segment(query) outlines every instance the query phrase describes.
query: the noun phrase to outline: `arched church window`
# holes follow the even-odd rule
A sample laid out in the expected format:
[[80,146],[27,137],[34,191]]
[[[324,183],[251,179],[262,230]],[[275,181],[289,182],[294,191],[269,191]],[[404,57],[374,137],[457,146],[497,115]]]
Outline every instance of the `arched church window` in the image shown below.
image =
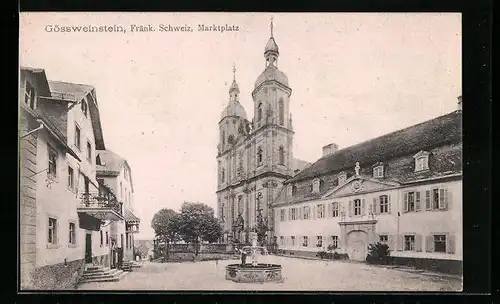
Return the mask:
[[258,147],[257,156],[257,160],[259,166],[262,162],[263,156],[263,152],[261,147]]
[[259,103],[257,110],[257,120],[261,120],[262,118],[262,103]]
[[284,103],[282,98],[280,98],[278,108],[279,106],[279,124],[282,125],[284,124]]
[[284,148],[285,147],[281,146],[279,148],[279,163],[280,165],[284,165],[285,159],[285,155]]
[[221,170],[221,182],[224,182],[225,180],[225,170],[223,167]]

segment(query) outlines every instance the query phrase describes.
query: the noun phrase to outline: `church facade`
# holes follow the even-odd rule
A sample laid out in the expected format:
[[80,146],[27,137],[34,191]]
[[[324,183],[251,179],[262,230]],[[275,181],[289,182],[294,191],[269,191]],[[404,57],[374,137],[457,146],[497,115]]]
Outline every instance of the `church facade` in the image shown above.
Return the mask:
[[249,243],[249,231],[266,231],[264,238],[269,242],[273,236],[274,220],[271,206],[280,192],[284,181],[308,164],[293,157],[293,128],[289,105],[292,92],[286,75],[278,69],[279,48],[273,36],[271,23],[271,35],[264,49],[265,68],[255,82],[252,94],[253,108],[253,119],[249,119],[244,108],[240,102],[239,87],[234,76],[229,91],[229,103],[222,112],[219,123],[219,137],[217,160],[218,170],[217,195],[218,217],[223,228],[223,241]]

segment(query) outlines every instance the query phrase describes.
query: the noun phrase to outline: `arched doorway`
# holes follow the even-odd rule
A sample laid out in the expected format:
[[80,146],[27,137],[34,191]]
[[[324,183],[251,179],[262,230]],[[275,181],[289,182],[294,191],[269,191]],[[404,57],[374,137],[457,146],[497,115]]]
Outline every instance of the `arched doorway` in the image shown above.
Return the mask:
[[367,253],[368,240],[368,236],[366,232],[361,230],[355,230],[348,233],[347,238],[347,252],[351,260],[361,261],[365,261]]

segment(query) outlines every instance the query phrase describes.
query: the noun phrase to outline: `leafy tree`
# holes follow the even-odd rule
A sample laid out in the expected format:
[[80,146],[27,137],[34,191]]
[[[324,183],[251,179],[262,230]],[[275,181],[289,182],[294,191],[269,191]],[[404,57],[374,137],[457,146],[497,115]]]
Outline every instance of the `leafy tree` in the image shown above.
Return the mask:
[[218,221],[214,216],[214,210],[206,204],[185,202],[181,207],[181,212],[179,218],[180,219],[179,226],[179,232],[183,240],[189,243],[198,243],[201,241],[215,242],[222,236],[222,231]]
[[179,223],[180,217],[178,213],[171,209],[163,208],[156,213],[152,219],[151,226],[153,229],[160,242],[164,242],[168,244],[179,240],[180,236],[179,231]]
[[383,243],[378,242],[374,244],[370,244],[368,250],[368,254],[366,258],[366,261],[370,264],[387,264],[389,260],[390,252],[389,247],[388,245]]

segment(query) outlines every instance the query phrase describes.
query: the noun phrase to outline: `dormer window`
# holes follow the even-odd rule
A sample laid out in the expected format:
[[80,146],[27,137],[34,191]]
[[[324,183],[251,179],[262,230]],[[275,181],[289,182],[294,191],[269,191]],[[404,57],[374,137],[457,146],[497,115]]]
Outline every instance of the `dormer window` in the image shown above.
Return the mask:
[[345,172],[341,172],[338,176],[338,185],[340,185],[344,184],[347,179],[347,174]]
[[294,196],[296,195],[297,187],[294,185],[288,185],[287,187],[287,191],[289,196]]
[[376,178],[383,178],[384,176],[384,168],[383,164],[379,163],[373,167],[373,177]]
[[26,81],[25,88],[25,102],[31,109],[35,109],[36,105],[36,93],[35,89],[32,84],[28,81]]
[[317,178],[313,180],[312,185],[312,191],[313,193],[317,193],[321,191],[320,190],[321,180]]
[[429,157],[430,153],[425,151],[420,151],[420,152],[415,155],[414,154],[415,164],[415,172],[424,171],[429,169]]

